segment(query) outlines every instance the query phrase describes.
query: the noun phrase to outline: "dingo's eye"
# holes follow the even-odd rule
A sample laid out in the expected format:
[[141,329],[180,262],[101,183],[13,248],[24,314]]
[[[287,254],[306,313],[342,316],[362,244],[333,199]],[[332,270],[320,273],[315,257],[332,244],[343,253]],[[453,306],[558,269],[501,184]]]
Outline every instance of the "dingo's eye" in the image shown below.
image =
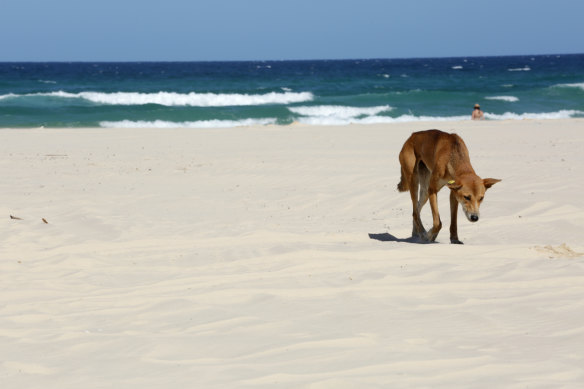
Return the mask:
[[479,201],[480,202],[482,202],[484,198],[484,196],[480,198]]
[[464,199],[468,201],[472,200],[471,199],[471,196],[464,196]]

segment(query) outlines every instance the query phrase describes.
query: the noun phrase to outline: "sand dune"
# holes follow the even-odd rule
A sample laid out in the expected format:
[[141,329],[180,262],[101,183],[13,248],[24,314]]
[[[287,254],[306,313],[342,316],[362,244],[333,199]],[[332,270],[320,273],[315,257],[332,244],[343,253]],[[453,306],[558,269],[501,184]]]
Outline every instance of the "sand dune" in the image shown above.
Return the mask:
[[[0,380],[2,388],[336,388],[495,388],[580,387],[584,379],[584,206],[582,202],[584,187],[584,119],[424,123],[327,127],[296,125],[203,130],[175,129],[56,129],[0,130]],[[431,128],[457,132],[466,142],[477,174],[504,180],[488,191],[479,222],[471,225],[459,214],[459,235],[465,246],[448,244],[449,211],[446,189],[438,195],[444,228],[435,244],[410,244],[411,210],[409,195],[395,191],[399,176],[398,152],[410,132]],[[429,208],[424,210],[424,222],[430,224]]]

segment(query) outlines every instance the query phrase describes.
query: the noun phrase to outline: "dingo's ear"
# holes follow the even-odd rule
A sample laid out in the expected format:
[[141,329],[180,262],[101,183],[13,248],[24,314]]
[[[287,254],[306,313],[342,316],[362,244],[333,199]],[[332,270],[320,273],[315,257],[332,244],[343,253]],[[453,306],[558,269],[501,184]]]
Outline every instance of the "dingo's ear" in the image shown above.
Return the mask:
[[492,186],[498,182],[502,181],[499,179],[489,178],[485,178],[487,179],[483,179],[483,183],[486,189],[490,188]]
[[448,186],[450,189],[455,191],[460,189],[462,186],[462,185],[457,183],[453,180],[449,181],[448,182]]

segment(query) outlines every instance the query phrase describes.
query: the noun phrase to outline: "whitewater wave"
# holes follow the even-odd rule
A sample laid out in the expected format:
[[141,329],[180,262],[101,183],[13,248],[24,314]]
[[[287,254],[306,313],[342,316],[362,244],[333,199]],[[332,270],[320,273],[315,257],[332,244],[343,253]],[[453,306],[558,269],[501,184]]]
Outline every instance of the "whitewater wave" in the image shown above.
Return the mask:
[[520,99],[514,96],[488,96],[484,98],[488,100],[497,100],[509,102],[516,102]]
[[[300,123],[312,125],[338,125],[361,124],[384,124],[412,122],[433,122],[456,121],[466,121],[470,120],[470,115],[458,116],[419,116],[408,114],[395,117],[374,115],[365,117],[351,117],[343,118],[336,116],[324,117],[326,116],[314,116],[300,117],[296,120]],[[565,119],[584,116],[584,111],[572,110],[562,110],[557,112],[541,113],[526,113],[520,114],[509,112],[502,114],[485,113],[485,118],[491,120],[514,120],[535,119],[539,120],[554,119]]]
[[542,113],[526,113],[520,114],[509,112],[502,114],[484,113],[485,118],[493,120],[512,120],[535,119],[543,120],[550,119],[566,119],[584,115],[584,111],[574,110],[561,110],[556,112]]
[[296,114],[304,116],[315,117],[332,118],[345,119],[376,115],[383,112],[390,112],[393,108],[387,105],[383,106],[367,107],[335,106],[337,105],[322,105],[320,106],[311,106],[289,107],[287,109]]
[[417,116],[408,114],[397,117],[393,117],[379,114],[391,112],[394,108],[388,105],[383,106],[367,107],[335,106],[323,105],[325,106],[313,106],[287,107],[292,112],[301,116],[295,119],[298,123],[313,125],[338,125],[361,124],[373,124],[396,123],[411,122],[434,121],[452,121],[469,120],[470,116],[449,116],[445,117],[425,116]]
[[[287,109],[296,114],[301,115],[295,120],[301,124],[320,125],[375,124],[432,121],[459,121],[470,120],[470,115],[460,116],[418,116],[410,114],[393,117],[379,114],[386,112],[390,112],[394,109],[390,106],[383,106],[360,108],[361,107],[339,106],[303,106],[299,107],[290,107]],[[485,113],[485,118],[492,120],[511,120],[534,119],[558,119],[576,117],[584,115],[584,111],[570,110],[562,110],[557,112],[541,113],[526,113],[520,114],[509,112],[502,114]],[[499,99],[512,102],[520,100],[513,96],[493,96],[493,99]]]
[[272,92],[264,94],[228,94],[200,93],[192,92],[187,94],[171,92],[146,93],[130,92],[118,92],[108,93],[87,91],[87,92],[72,93],[61,91],[56,92],[28,94],[24,95],[8,95],[0,96],[0,98],[15,97],[23,96],[28,97],[40,96],[41,97],[51,97],[75,99],[83,99],[94,103],[108,105],[139,105],[154,104],[166,106],[218,107],[225,106],[245,106],[298,103],[312,101],[314,97],[312,93],[308,92],[283,92],[285,93]]
[[572,83],[568,84],[559,84],[554,86],[554,87],[565,88],[578,88],[584,90],[584,83]]
[[459,70],[463,69],[463,66],[459,65],[455,65],[457,66],[452,66],[451,69],[455,70]]
[[[470,121],[470,115],[458,116],[419,116],[408,114],[395,117],[374,115],[368,116],[318,116],[301,116],[295,121],[302,124],[320,126],[362,124],[384,124],[414,122]],[[197,128],[201,129],[208,128],[226,128],[277,124],[277,118],[264,118],[262,119],[222,120],[213,120],[186,122],[176,122],[159,120],[151,121],[133,121],[129,120],[117,121],[103,121],[99,123],[101,127],[108,128]],[[516,120],[533,119],[537,120],[556,119],[565,119],[584,116],[584,111],[572,110],[562,110],[557,112],[541,113],[526,113],[520,114],[509,112],[502,114],[485,113],[485,118],[489,120]],[[307,108],[319,108],[317,107],[303,107]]]
[[5,95],[0,95],[0,100],[8,99],[18,97],[18,95],[10,93]]
[[507,70],[511,72],[524,71],[529,71],[532,69],[528,66],[526,66],[522,68],[510,68]]
[[175,122],[159,120],[151,121],[132,121],[128,120],[118,121],[103,121],[99,123],[100,127],[109,128],[200,128],[225,128],[240,127],[258,125],[265,125],[276,124],[277,120],[274,118],[265,118],[263,119],[257,119],[227,120],[212,120],[188,122]]
[[381,113],[390,111],[394,108],[388,105],[371,107],[357,107],[329,105],[322,105],[320,106],[310,106],[288,107],[288,110],[295,114],[300,115],[297,119],[299,123],[318,125],[343,125],[353,123],[377,123],[382,122],[388,117],[382,116],[376,116]]
[[452,121],[469,120],[468,116],[437,117],[425,116],[404,115],[397,117],[381,116],[375,115],[376,116],[371,116],[359,118],[352,118],[344,119],[333,117],[318,117],[314,116],[310,117],[301,117],[297,119],[298,123],[313,125],[338,125],[361,124],[384,124],[397,123],[412,122],[435,121]]

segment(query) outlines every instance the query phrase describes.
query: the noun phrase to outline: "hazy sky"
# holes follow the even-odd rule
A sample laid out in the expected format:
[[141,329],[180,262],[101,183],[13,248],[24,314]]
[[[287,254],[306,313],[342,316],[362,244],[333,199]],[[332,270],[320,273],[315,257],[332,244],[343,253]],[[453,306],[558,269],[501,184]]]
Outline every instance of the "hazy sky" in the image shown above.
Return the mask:
[[584,0],[492,0],[481,2],[455,0],[156,0],[4,0],[0,10],[0,61],[162,61],[385,58],[584,53]]

